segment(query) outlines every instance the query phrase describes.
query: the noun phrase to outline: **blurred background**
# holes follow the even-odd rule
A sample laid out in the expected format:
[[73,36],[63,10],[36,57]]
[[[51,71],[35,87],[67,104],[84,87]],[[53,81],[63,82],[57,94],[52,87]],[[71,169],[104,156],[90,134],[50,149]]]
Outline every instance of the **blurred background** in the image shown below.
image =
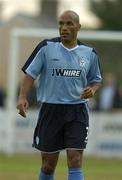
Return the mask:
[[[28,0],[24,1],[18,0],[0,0],[0,180],[10,180],[10,173],[12,178],[12,179],[19,180],[30,179],[34,180],[37,174],[36,171],[28,177],[23,173],[19,174],[20,167],[18,167],[18,175],[14,173],[14,169],[21,160],[27,158],[35,162],[34,166],[28,168],[28,172],[36,166],[38,158],[36,156],[36,151],[32,149],[31,145],[33,132],[37,118],[38,106],[36,102],[36,84],[28,96],[28,98],[30,105],[30,109],[26,120],[23,120],[17,113],[16,106],[20,81],[23,75],[21,71],[21,68],[37,44],[46,37],[51,38],[55,35],[58,36],[57,22],[58,16],[65,10],[74,10],[79,14],[82,27],[80,32],[79,39],[84,43],[94,47],[98,53],[102,69],[103,79],[103,83],[101,88],[94,98],[89,100],[90,115],[90,129],[88,147],[85,153],[85,157],[90,165],[85,164],[86,174],[86,180],[116,180],[122,179],[122,174],[119,170],[120,164],[122,165],[122,69],[122,0]],[[96,163],[101,162],[105,165],[96,166],[92,172],[87,173],[87,166],[91,166],[89,161]],[[106,164],[114,161],[114,171],[105,174]],[[82,32],[90,33],[92,39],[84,38],[82,39]],[[102,172],[103,168],[103,174],[96,174],[96,169],[99,167]],[[59,169],[59,174],[64,172],[64,179],[66,179],[64,171]],[[93,38],[92,34],[98,34],[98,38]],[[9,161],[13,162],[13,170],[9,162]],[[109,39],[104,37],[104,32],[106,37],[110,37]],[[5,172],[8,171],[8,177]],[[60,176],[56,179],[60,180]]]

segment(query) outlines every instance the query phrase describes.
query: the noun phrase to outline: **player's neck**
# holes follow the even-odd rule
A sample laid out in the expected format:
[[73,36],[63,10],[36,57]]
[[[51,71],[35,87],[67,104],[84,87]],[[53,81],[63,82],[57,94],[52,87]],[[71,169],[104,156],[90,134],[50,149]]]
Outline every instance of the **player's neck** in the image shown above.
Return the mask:
[[77,45],[77,40],[72,42],[66,41],[62,41],[60,42],[64,45],[63,46],[70,49],[76,47]]

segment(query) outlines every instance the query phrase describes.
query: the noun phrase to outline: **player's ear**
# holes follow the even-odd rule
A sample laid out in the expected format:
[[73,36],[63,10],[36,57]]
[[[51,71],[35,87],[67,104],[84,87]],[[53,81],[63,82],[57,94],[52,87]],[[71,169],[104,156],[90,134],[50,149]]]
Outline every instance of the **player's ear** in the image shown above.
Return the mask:
[[79,32],[81,28],[81,24],[78,24],[78,30]]

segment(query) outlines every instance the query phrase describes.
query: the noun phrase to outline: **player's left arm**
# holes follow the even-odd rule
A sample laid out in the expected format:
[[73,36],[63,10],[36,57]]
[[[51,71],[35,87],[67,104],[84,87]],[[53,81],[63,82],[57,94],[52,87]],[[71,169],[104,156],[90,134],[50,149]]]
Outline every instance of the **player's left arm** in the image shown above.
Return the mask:
[[84,90],[81,95],[81,98],[85,98],[85,99],[93,97],[95,93],[101,86],[102,78],[101,73],[100,62],[95,50],[94,49],[91,53],[91,63],[89,71],[87,75],[87,84],[88,84],[84,89]]
[[81,99],[83,99],[86,98],[84,99],[91,98],[92,98],[97,90],[101,87],[101,83],[94,83],[89,85],[84,89],[84,90],[81,95],[81,97],[80,95]]

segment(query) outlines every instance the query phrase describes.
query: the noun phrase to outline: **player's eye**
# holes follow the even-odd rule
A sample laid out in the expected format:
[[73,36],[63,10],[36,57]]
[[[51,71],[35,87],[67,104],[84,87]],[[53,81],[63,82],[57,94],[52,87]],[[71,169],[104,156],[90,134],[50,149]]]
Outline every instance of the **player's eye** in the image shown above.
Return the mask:
[[59,26],[62,26],[64,23],[61,21],[59,21]]
[[70,21],[68,21],[67,24],[69,26],[73,25],[74,24]]

